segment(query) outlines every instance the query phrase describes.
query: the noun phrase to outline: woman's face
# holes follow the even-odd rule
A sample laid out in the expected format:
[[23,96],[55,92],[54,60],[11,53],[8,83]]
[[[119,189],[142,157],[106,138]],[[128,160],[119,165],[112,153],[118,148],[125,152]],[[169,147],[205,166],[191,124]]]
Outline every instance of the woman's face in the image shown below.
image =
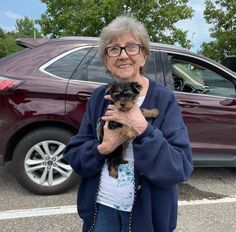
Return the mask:
[[[141,49],[140,47],[139,53],[133,52],[136,54],[134,55],[128,55],[124,49],[122,49],[121,54],[115,57],[110,57],[106,54],[104,58],[104,63],[105,63],[108,70],[109,71],[110,71],[112,75],[120,80],[133,81],[137,81],[140,77],[140,71],[139,73],[140,67],[144,67],[147,56],[145,50]],[[134,45],[135,43],[136,48],[133,49],[137,49],[137,45],[137,44],[141,45],[140,41],[131,34],[127,33],[129,34],[123,34],[118,37],[110,43],[107,47],[109,47],[111,54],[114,50],[116,53],[117,47],[126,47],[128,51],[132,54],[132,45]],[[114,48],[113,50],[113,46],[115,46]],[[127,47],[125,46],[130,45]]]

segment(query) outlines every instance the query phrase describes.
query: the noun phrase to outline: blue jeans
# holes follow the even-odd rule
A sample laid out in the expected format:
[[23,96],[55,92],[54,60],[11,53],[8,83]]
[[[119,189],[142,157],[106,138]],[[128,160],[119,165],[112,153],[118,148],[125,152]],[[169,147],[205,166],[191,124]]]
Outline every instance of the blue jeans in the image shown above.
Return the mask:
[[129,222],[130,212],[127,212],[114,209],[110,207],[108,207],[104,205],[98,204],[98,209],[96,221],[93,232],[128,232],[129,230]]

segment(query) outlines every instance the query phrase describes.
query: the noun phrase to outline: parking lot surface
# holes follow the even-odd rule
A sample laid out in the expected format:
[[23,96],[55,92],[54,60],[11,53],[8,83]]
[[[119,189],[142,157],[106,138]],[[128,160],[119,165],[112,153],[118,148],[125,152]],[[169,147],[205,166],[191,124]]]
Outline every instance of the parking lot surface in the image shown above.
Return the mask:
[[[197,232],[201,231],[208,232],[236,232],[236,169],[230,168],[196,168],[192,176],[188,182],[181,184],[180,189],[178,226],[175,232]],[[59,231],[66,232],[81,231],[81,221],[76,212],[76,186],[68,192],[60,195],[50,196],[42,196],[31,194],[21,187],[15,180],[11,173],[11,162],[5,167],[0,169],[0,227],[2,232],[10,232],[15,231],[20,232]]]

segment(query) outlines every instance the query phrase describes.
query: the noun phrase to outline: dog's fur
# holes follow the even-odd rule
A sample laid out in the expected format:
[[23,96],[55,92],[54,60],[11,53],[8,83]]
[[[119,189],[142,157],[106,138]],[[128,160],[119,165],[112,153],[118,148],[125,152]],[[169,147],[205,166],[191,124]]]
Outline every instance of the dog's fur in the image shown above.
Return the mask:
[[[140,92],[142,88],[142,86],[136,82],[114,82],[107,85],[107,90],[106,94],[110,95],[112,99],[113,103],[119,110],[124,112],[128,111],[133,107],[136,102]],[[124,154],[128,144],[126,141],[125,143],[116,148],[113,152],[107,155],[107,158],[109,175],[115,178],[118,178],[118,166],[121,164],[125,164],[128,162],[123,159],[123,154]],[[135,138],[136,134],[134,130],[130,127],[126,126],[114,121],[110,121],[108,124],[108,129],[120,129],[122,134],[128,138],[128,140]],[[142,112],[145,118],[156,118],[159,113],[159,109],[141,109]]]

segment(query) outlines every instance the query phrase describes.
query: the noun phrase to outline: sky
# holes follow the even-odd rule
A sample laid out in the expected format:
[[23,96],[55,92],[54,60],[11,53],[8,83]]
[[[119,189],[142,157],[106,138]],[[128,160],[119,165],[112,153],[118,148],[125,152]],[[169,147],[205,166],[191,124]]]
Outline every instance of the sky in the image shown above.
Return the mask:
[[[39,0],[1,0],[0,9],[0,26],[3,30],[7,31],[11,31],[15,30],[16,20],[24,17],[25,16],[32,20],[39,19],[41,18],[41,14],[46,11],[46,5]],[[189,0],[188,5],[195,10],[194,16],[192,19],[179,21],[177,24],[178,28],[185,29],[183,30],[188,30],[188,37],[192,42],[193,47],[189,49],[195,52],[200,49],[200,45],[204,42],[208,42],[212,40],[210,37],[209,32],[210,25],[206,23],[203,17],[204,5],[204,0]]]

